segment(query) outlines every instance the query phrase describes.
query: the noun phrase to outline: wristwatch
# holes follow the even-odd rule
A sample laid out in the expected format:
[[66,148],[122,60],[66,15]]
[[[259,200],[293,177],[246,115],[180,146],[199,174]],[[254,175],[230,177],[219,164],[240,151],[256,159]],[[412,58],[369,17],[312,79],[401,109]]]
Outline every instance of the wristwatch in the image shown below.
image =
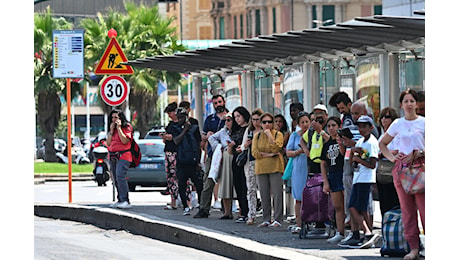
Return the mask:
[[424,157],[424,152],[421,148],[421,150],[419,150],[419,153],[421,157]]

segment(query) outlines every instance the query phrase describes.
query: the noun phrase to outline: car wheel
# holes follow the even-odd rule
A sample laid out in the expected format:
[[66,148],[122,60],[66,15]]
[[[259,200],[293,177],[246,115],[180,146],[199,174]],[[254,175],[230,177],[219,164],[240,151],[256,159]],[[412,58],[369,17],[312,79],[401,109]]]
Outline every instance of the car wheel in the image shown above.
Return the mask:
[[134,192],[136,188],[136,185],[132,184],[128,184],[129,190],[129,191]]

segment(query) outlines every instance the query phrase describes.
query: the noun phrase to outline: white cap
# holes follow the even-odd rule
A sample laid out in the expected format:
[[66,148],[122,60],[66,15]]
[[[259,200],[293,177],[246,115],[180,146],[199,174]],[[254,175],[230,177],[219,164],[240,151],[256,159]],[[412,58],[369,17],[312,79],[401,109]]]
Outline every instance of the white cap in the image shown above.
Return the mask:
[[328,111],[326,106],[322,104],[318,104],[314,106],[313,111],[317,109],[321,110],[327,113],[325,114],[328,114]]

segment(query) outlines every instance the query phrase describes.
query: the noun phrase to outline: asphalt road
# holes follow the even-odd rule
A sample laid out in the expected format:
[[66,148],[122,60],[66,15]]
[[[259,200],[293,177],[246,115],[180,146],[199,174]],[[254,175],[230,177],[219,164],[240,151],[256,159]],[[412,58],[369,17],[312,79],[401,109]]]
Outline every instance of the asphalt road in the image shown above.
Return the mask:
[[203,260],[210,259],[229,259],[221,256],[194,249],[163,242],[138,235],[134,235],[123,230],[107,230],[98,228],[92,225],[84,224],[77,222],[34,217],[34,259],[38,260],[45,259],[114,259],[118,260],[127,259],[177,259],[181,258]]

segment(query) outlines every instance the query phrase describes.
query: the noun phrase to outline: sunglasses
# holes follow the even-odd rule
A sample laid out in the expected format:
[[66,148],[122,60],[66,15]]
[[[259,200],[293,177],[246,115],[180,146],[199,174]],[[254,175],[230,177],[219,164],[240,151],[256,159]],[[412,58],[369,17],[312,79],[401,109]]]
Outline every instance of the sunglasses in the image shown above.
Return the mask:
[[227,122],[231,122],[233,120],[231,118],[227,118],[226,120]]
[[261,119],[259,118],[252,118],[253,121],[259,121]]
[[382,118],[391,119],[391,116],[389,115],[383,115]]
[[273,121],[262,121],[263,124],[269,124],[273,123]]

